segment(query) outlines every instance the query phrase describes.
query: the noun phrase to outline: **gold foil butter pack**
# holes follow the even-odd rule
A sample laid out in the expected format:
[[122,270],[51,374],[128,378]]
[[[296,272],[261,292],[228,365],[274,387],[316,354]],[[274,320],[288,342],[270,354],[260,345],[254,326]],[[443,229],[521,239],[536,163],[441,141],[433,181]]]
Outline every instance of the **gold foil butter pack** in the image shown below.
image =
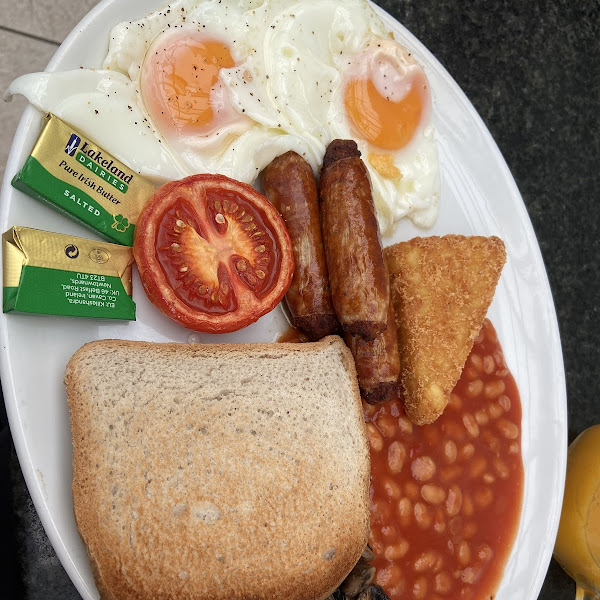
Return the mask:
[[52,114],[47,114],[42,131],[30,155],[12,181],[13,187],[40,201],[45,202],[84,225],[117,243],[132,246],[136,223],[142,208],[155,192],[155,186],[131,169],[111,156],[107,152]]
[[3,289],[3,311],[71,316],[134,320],[136,307],[132,297],[132,275],[133,253],[130,247],[38,230],[26,227],[14,226],[2,235]]

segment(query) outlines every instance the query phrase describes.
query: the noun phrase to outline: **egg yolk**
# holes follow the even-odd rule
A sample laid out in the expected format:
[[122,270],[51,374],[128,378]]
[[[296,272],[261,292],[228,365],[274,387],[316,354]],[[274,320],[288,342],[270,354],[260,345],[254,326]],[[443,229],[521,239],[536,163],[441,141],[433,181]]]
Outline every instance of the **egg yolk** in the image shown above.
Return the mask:
[[218,81],[218,76],[220,68],[229,68],[235,65],[228,46],[217,40],[198,40],[187,35],[183,37],[176,37],[155,46],[146,58],[142,83],[142,92],[148,111],[156,122],[169,129],[175,129],[178,133],[207,135],[212,132],[219,123],[218,112],[223,109],[223,100],[215,101],[211,96]]
[[346,85],[344,98],[346,114],[361,137],[376,147],[389,150],[397,150],[402,148],[410,142],[418,128],[428,101],[427,80],[423,74],[415,74],[407,92],[401,100],[396,101],[382,95],[370,79],[353,79]]

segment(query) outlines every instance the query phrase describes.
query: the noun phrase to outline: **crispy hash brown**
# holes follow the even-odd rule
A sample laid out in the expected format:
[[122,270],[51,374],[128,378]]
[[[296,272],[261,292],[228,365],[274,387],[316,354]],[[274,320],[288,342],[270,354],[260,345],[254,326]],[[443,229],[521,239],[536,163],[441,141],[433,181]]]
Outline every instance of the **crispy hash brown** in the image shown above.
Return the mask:
[[504,243],[496,237],[448,235],[443,237],[416,238],[387,247],[384,252],[390,274],[392,300],[394,306],[402,368],[400,380],[407,415],[417,425],[434,422],[447,405],[451,392],[457,381],[492,300],[506,257]]

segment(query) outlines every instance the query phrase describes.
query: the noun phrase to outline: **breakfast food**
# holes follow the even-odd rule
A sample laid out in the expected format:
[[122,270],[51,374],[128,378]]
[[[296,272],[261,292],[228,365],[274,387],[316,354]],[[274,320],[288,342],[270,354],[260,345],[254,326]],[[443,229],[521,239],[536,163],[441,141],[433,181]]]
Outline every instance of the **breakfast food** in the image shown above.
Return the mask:
[[132,298],[132,272],[133,256],[131,248],[124,246],[19,226],[14,226],[2,235],[3,293],[3,313],[15,312],[112,319],[135,320],[136,306]]
[[332,302],[319,215],[317,184],[310,165],[297,153],[290,151],[273,160],[263,172],[262,178],[265,195],[281,214],[291,239],[294,257],[294,273],[292,282],[285,296],[293,325],[307,334],[311,340],[316,341],[328,335],[338,332],[340,327]]
[[294,266],[290,239],[282,218],[267,199],[250,186],[219,175],[197,175],[167,184],[158,189],[141,213],[134,239],[134,255],[144,289],[152,303],[171,319],[187,328],[210,333],[221,333],[239,330],[269,312],[281,301],[291,282]]
[[45,125],[30,155],[11,182],[14,187],[35,198],[50,205],[113,242],[131,246],[137,219],[142,208],[156,189],[152,184],[113,158],[109,154],[53,115],[49,114],[45,119]]
[[389,401],[397,396],[398,386],[398,381],[400,374],[400,359],[397,338],[397,334],[393,304],[389,303],[387,328],[372,341],[364,341],[360,337],[346,334],[344,338],[353,355],[357,372],[361,396],[367,403],[372,404]]
[[480,600],[494,598],[518,528],[524,485],[523,463],[521,456],[521,406],[516,384],[506,365],[496,333],[487,318],[476,338],[465,367],[444,413],[432,425],[416,426],[406,417],[400,400],[364,408],[371,448],[371,529],[370,544],[375,555],[375,583],[383,587],[391,600],[440,600],[444,598]]
[[356,145],[352,140],[334,140],[328,147],[323,162],[319,189],[322,233],[334,308],[343,330],[349,334],[358,336],[370,342],[386,329],[390,296],[390,290],[387,268],[384,260],[368,175]]
[[413,423],[420,425],[430,423],[437,419],[446,406],[492,300],[506,257],[503,241],[496,237],[447,235],[442,237],[417,238],[388,247],[384,251],[390,274],[391,293],[395,311],[402,368],[400,380],[403,393],[406,413]]
[[102,600],[179,597],[191,600],[284,597],[293,600],[324,598],[335,589],[355,565],[365,547],[369,532],[369,451],[352,357],[340,338],[332,336],[313,344],[186,345],[103,340],[84,345],[69,361],[65,376],[73,442],[73,497],[76,522],[87,551]]
[[574,578],[577,586],[577,597],[586,598],[594,598],[600,592],[600,423],[584,430],[571,443],[568,449],[565,488],[559,525],[553,553],[554,557],[570,576]]
[[113,28],[103,69],[24,75],[11,84],[8,95],[23,94],[38,109],[58,115],[141,174],[161,183],[196,173],[219,173],[250,184],[273,158],[291,149],[303,156],[317,173],[327,144],[336,138],[356,140],[366,162],[381,230],[390,233],[395,222],[408,215],[418,226],[431,226],[438,214],[440,180],[430,90],[424,71],[409,51],[396,42],[367,0],[322,1],[250,0],[177,0],[135,22],[126,21]]

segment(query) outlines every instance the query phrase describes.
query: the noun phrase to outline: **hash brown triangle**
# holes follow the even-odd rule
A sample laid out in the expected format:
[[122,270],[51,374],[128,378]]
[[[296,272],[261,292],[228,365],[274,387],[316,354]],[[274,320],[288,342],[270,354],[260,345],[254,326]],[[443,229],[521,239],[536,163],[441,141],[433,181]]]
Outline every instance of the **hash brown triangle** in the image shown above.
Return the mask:
[[405,411],[413,423],[420,425],[431,423],[442,413],[457,382],[491,303],[506,257],[505,244],[497,237],[447,235],[413,239],[385,248],[384,253],[390,274],[391,296],[395,311],[402,368],[400,383],[404,395]]

